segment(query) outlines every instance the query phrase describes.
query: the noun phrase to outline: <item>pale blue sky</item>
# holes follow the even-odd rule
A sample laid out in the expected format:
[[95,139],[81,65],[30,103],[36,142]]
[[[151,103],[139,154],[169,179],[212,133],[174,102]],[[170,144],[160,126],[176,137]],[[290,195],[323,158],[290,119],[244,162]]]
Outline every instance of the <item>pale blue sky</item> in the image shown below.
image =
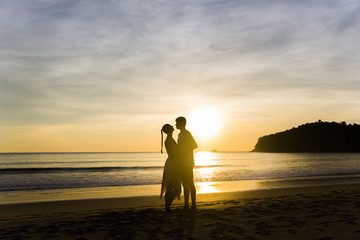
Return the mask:
[[[76,145],[73,139],[84,142],[91,141],[89,145],[95,151],[158,150],[158,131],[165,122],[173,122],[178,115],[186,115],[196,108],[210,107],[218,111],[223,118],[224,125],[216,143],[203,143],[204,148],[218,148],[226,150],[251,150],[259,136],[317,120],[360,122],[360,51],[358,46],[360,41],[360,2],[347,0],[331,1],[277,1],[267,0],[231,1],[193,0],[189,1],[109,0],[100,1],[84,0],[70,1],[0,0],[0,133],[3,137],[0,141],[0,151],[65,151],[72,146],[71,150],[87,151],[85,145]],[[40,146],[45,142],[49,143],[44,148]],[[238,143],[230,144],[235,138]]]

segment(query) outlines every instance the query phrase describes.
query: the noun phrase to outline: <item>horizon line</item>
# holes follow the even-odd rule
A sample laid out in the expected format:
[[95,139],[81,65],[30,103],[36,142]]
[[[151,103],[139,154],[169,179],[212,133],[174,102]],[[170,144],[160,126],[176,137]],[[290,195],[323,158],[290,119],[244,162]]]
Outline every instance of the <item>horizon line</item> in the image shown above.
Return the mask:
[[[100,152],[94,151],[95,152],[85,151],[67,152],[63,151],[65,152],[58,151],[60,152],[49,152],[43,151],[45,152],[0,152],[0,154],[72,154],[91,153],[162,153],[159,151],[160,152],[156,151],[98,151]],[[205,150],[200,150],[202,151],[197,151],[194,153],[199,152],[222,152],[251,152],[251,150],[246,150],[240,151],[242,150],[225,151],[221,151]]]

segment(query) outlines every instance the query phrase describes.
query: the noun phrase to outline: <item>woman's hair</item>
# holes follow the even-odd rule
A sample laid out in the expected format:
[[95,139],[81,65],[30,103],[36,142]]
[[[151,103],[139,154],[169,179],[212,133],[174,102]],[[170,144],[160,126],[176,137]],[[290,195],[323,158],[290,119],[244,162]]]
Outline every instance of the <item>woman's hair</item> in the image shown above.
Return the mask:
[[167,134],[171,128],[172,126],[170,124],[166,124],[162,127],[161,132],[161,153],[163,153],[163,132],[165,132]]

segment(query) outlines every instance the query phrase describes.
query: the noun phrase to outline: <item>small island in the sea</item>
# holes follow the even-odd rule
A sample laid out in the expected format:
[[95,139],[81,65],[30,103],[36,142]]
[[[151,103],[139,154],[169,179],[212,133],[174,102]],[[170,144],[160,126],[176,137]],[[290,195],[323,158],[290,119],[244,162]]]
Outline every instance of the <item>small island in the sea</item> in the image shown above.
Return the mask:
[[292,129],[277,133],[265,136],[259,138],[253,152],[360,152],[360,125],[356,124],[348,124],[344,122],[339,123],[335,122],[324,122],[320,120],[317,122],[304,124]]

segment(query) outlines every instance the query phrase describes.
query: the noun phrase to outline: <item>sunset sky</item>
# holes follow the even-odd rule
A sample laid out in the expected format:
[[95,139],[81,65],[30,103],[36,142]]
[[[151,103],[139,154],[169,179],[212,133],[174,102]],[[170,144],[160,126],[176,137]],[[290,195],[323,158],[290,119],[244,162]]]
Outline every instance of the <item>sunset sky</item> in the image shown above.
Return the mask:
[[149,151],[160,151],[160,129],[165,122],[174,125],[176,116],[185,116],[199,146],[199,150],[238,151],[252,151],[257,139],[261,136],[295,127],[306,122],[322,121],[345,121],[349,123],[360,123],[360,2],[352,0],[325,1],[287,0],[187,0],[141,0],[55,0],[0,0],[0,152]]

